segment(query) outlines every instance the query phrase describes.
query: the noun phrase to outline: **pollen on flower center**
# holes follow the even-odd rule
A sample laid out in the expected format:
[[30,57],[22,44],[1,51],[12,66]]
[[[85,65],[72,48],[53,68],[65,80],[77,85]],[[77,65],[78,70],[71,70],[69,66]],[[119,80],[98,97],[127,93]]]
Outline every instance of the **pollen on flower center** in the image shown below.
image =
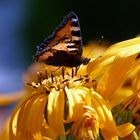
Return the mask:
[[[50,73],[52,74],[48,75],[47,69],[44,75],[42,72],[38,72],[37,74],[38,78],[38,82],[34,83],[36,82],[29,83],[27,83],[35,89],[38,90],[43,90],[43,93],[45,90],[47,94],[48,93],[53,89],[55,89],[57,91],[61,90],[59,89],[64,89],[66,87],[70,88],[84,85],[87,86],[92,85],[88,83],[90,83],[90,80],[88,76],[88,75],[83,76],[79,76],[78,78],[77,73],[77,69],[74,71],[73,67],[72,69],[69,73],[65,73],[65,69],[63,67],[62,72],[62,74],[60,75],[54,75],[56,74],[52,72]],[[92,81],[91,81],[92,84],[94,82]]]

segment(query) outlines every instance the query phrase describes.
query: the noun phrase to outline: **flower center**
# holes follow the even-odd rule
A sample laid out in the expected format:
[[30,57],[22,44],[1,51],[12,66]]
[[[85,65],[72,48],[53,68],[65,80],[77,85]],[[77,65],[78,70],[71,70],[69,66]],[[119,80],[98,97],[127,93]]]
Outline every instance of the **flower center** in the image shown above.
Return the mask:
[[80,76],[82,75],[78,76],[77,75],[77,69],[72,68],[71,71],[67,72],[66,72],[64,68],[62,68],[62,71],[60,75],[55,75],[55,73],[53,72],[50,73],[50,75],[48,75],[47,68],[45,72],[46,73],[39,72],[37,73],[38,79],[36,83],[35,82],[29,83],[27,84],[29,85],[35,89],[36,90],[40,90],[44,92],[45,91],[46,93],[50,93],[51,90],[54,89],[57,91],[61,90],[59,89],[63,89],[67,86],[69,88],[81,86],[84,86],[82,85],[89,87],[89,86],[93,86],[93,81],[91,81],[88,75]]

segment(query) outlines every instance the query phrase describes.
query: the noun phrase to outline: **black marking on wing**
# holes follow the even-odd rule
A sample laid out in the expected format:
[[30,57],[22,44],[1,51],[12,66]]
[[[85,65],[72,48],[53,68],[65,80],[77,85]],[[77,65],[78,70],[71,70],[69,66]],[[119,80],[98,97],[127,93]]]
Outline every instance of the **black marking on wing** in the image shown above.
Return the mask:
[[76,45],[67,45],[68,48],[78,48],[74,46]]
[[[49,65],[61,66],[65,66],[72,67],[78,66],[83,63],[83,60],[75,57],[71,57],[67,52],[63,51],[58,51],[56,52],[55,52],[53,57],[50,56],[46,61],[45,63]],[[63,59],[63,64],[62,62]]]
[[76,31],[72,30],[71,32],[72,36],[76,36],[81,37],[81,33],[80,30]]
[[73,42],[77,45],[79,45],[81,42],[81,40],[74,40]]
[[71,26],[78,27],[79,25],[79,23],[75,21],[72,21]]

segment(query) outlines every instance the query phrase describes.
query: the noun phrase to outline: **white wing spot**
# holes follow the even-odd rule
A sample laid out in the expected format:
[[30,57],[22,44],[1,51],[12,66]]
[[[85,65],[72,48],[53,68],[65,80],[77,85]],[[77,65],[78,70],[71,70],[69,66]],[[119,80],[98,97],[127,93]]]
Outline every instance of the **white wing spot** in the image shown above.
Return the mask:
[[66,43],[66,46],[74,46],[76,44],[72,43]]
[[72,18],[73,23],[74,22],[77,22],[79,20],[76,18]]
[[80,27],[76,27],[72,26],[71,29],[71,31],[79,31],[80,29]]
[[79,49],[76,48],[68,48],[69,51],[75,51]]
[[75,40],[76,41],[81,40],[81,37],[73,36],[72,37],[73,42]]

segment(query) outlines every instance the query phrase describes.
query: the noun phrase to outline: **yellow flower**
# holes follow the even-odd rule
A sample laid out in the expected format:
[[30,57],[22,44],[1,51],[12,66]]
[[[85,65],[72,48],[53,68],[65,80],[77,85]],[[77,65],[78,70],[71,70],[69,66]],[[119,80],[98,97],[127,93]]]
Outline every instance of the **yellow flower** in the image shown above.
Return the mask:
[[[34,87],[34,92],[23,100],[16,108],[11,118],[10,127],[10,139],[12,140],[17,139],[15,140],[27,138],[25,139],[39,139],[48,138],[56,139],[60,136],[69,135],[75,136],[76,128],[80,127],[81,125],[78,125],[80,120],[85,122],[83,122],[82,126],[85,126],[80,130],[76,130],[79,132],[75,137],[82,138],[86,138],[87,136],[91,138],[96,138],[99,134],[99,129],[100,127],[102,134],[105,130],[109,131],[107,136],[107,138],[105,134],[102,135],[105,139],[110,138],[117,137],[115,126],[115,121],[114,123],[112,116],[110,120],[111,112],[107,105],[103,99],[101,99],[101,96],[96,93],[91,89],[93,81],[90,81],[88,76],[78,77],[72,74],[66,74],[58,76],[54,76],[52,75],[45,79],[37,83],[32,82],[33,89]],[[49,135],[49,133],[45,136],[43,132],[44,125],[46,132],[50,132],[54,135]],[[106,122],[110,123],[110,129],[104,129],[108,123]],[[92,104],[87,103],[91,99]],[[86,127],[89,122],[89,128]]]
[[66,139],[66,137],[70,138],[83,139],[96,139],[98,138],[108,140],[118,140],[119,137],[125,137],[132,133],[135,128],[135,126],[130,123],[125,121],[117,126],[112,113],[112,108],[116,105],[120,103],[120,101],[114,102],[115,96],[118,90],[123,84],[128,74],[131,70],[134,65],[135,59],[140,51],[140,38],[136,38],[134,39],[123,42],[114,45],[110,48],[100,57],[92,59],[87,66],[81,65],[78,72],[73,70],[75,69],[73,67],[71,71],[64,70],[63,67],[61,74],[55,74],[54,72],[50,72],[50,73],[45,70],[38,73],[38,79],[32,81],[34,82],[29,81],[31,90],[29,95],[16,107],[12,115],[10,123],[10,140],[25,140],[31,139],[35,140],[56,139]]

